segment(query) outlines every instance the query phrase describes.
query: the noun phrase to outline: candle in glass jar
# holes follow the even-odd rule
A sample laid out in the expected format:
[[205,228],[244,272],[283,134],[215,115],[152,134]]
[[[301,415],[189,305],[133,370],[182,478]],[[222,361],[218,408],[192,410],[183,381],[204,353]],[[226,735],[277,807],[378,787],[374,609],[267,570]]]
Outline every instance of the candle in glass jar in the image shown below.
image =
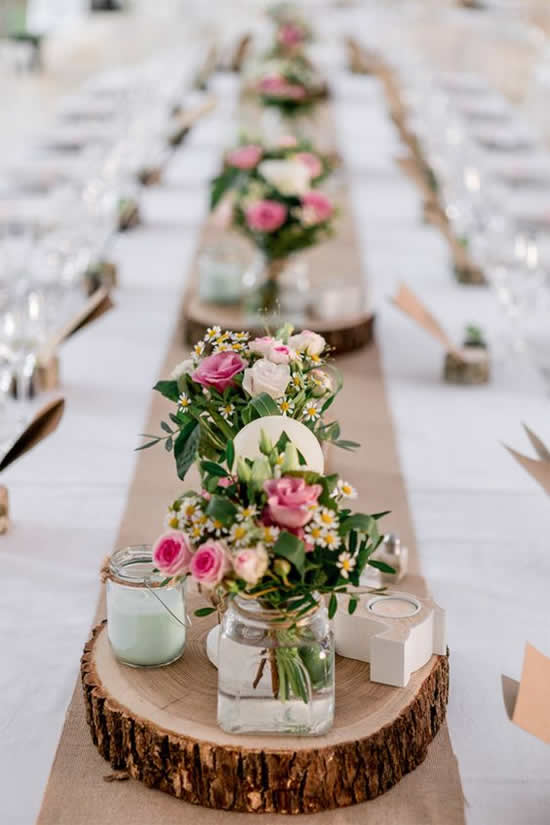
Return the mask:
[[117,551],[110,560],[110,575],[107,582],[107,604],[108,634],[113,652],[119,661],[136,667],[157,667],[169,664],[179,658],[183,652],[186,638],[184,588],[182,583],[160,587],[161,578],[154,573],[150,547],[138,546]]

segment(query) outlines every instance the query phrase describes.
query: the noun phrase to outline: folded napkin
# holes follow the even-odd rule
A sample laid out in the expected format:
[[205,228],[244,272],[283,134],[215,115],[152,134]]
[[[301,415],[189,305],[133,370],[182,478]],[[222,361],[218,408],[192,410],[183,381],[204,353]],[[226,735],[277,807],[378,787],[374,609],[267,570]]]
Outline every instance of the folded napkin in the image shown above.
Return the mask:
[[55,355],[60,345],[79,330],[94,320],[100,317],[114,306],[113,302],[107,289],[101,288],[96,290],[93,294],[86,302],[80,311],[75,315],[59,330],[50,337],[42,347],[37,358],[39,364],[48,364]]
[[506,676],[502,675],[502,687],[504,703],[509,719],[522,729],[550,745],[550,659],[527,642],[525,650],[522,674],[520,683]]
[[4,470],[16,460],[33,448],[45,438],[56,430],[63,415],[65,402],[62,397],[49,402],[36,412],[28,424],[15,436],[13,441],[0,459],[0,471]]
[[542,441],[527,425],[523,424],[524,429],[539,459],[530,458],[522,454],[505,444],[503,445],[516,460],[542,487],[549,496],[550,494],[550,452],[546,446]]

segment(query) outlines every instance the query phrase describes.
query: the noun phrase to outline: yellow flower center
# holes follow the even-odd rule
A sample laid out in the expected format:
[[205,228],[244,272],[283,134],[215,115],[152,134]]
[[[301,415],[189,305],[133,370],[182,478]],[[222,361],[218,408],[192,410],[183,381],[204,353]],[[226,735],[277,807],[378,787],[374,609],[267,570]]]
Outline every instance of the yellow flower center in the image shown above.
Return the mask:
[[334,520],[334,518],[332,514],[328,512],[323,512],[321,515],[321,521],[325,524],[329,525],[333,524]]
[[234,537],[236,541],[243,539],[246,535],[247,532],[245,528],[241,526],[239,526],[235,528],[234,533]]
[[175,529],[179,526],[179,522],[177,518],[178,517],[172,517],[169,521],[169,525],[170,527]]
[[352,568],[351,567],[351,560],[347,559],[344,559],[341,563],[341,568],[349,572]]

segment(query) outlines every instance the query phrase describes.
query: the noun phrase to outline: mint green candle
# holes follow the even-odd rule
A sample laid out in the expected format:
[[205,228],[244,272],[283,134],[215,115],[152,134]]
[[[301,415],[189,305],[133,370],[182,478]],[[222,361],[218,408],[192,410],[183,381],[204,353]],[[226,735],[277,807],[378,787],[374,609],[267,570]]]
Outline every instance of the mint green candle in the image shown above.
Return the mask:
[[116,551],[111,558],[107,586],[107,603],[108,635],[114,655],[122,663],[137,667],[160,667],[176,661],[183,654],[186,635],[186,623],[184,588],[183,583],[161,586],[163,577],[153,573],[151,546],[135,546]]

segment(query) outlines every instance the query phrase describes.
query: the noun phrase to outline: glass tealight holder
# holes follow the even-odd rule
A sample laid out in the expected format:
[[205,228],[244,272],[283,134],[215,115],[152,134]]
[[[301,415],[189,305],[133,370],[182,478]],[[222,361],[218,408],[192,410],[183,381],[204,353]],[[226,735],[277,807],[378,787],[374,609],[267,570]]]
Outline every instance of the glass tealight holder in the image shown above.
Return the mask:
[[135,667],[151,668],[169,665],[181,657],[185,648],[186,628],[185,595],[183,582],[163,585],[164,575],[154,572],[151,545],[138,545],[123,548],[114,552],[110,559],[107,581],[107,622],[108,635],[113,653],[120,662]]
[[243,272],[246,266],[242,256],[241,250],[228,241],[207,248],[200,254],[198,262],[199,270],[199,295],[201,300],[206,303],[233,305],[239,303],[242,295],[242,284]]

